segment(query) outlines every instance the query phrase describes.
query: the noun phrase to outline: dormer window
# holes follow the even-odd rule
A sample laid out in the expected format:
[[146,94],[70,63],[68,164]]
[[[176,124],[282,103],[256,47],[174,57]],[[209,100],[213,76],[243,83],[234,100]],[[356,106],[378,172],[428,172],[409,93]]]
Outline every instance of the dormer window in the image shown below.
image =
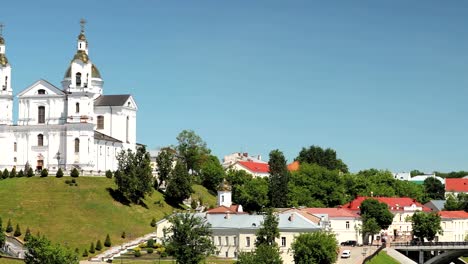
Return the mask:
[[42,95],[46,94],[45,90],[43,89],[39,89],[38,92],[38,94]]
[[81,73],[79,72],[77,73],[76,74],[76,86],[81,86]]

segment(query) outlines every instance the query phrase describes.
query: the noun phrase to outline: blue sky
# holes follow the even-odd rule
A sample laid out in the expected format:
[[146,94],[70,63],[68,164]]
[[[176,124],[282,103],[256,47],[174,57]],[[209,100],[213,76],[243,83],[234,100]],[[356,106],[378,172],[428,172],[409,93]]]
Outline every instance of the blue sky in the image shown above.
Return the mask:
[[468,170],[467,108],[468,82],[468,1],[462,1],[310,1],[257,0],[241,1],[150,1],[144,0],[122,1],[10,1],[1,2],[0,21],[6,24],[4,35],[7,42],[7,55],[13,68],[12,83],[15,95],[41,77],[58,86],[75,51],[80,17],[87,19],[86,33],[90,46],[90,57],[99,68],[105,82],[105,94],[132,93],[139,104],[137,140],[153,148],[176,143],[175,136],[184,129],[192,129],[202,137],[218,158],[232,152],[242,151],[267,156],[272,149],[281,149],[291,162],[303,146],[317,145],[334,148],[352,171],[373,167],[395,171],[418,169],[426,171]]

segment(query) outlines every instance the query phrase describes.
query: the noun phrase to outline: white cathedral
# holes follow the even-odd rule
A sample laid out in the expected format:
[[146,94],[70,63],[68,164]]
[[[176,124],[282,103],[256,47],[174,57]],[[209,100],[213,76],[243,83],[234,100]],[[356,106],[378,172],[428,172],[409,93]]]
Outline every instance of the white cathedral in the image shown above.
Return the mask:
[[84,33],[84,21],[82,27],[77,42],[77,50],[64,76],[61,89],[46,81],[41,79],[17,94],[19,114],[16,125],[13,121],[13,94],[11,72],[11,67],[7,59],[5,51],[5,41],[0,30],[0,169],[19,170],[29,166],[36,170],[47,169],[52,172],[61,168],[66,173],[76,167],[82,174],[95,175],[102,174],[108,170],[115,171],[117,167],[116,155],[122,150],[136,150],[136,120],[137,106],[132,96],[128,94],[120,95],[103,95],[103,80],[98,69],[89,58],[88,51],[88,42]]

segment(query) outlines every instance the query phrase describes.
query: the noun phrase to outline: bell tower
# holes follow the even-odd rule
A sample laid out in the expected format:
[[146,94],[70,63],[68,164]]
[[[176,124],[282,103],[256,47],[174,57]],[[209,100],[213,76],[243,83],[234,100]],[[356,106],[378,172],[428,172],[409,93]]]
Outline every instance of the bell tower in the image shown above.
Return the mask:
[[11,82],[11,67],[6,56],[6,50],[5,41],[3,37],[3,31],[4,25],[0,23],[0,125],[12,125],[13,101]]

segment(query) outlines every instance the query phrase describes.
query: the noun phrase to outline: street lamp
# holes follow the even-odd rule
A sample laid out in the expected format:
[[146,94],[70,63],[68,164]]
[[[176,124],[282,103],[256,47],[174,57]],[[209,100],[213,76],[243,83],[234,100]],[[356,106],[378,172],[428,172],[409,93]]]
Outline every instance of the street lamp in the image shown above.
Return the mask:
[[60,168],[60,164],[59,164],[61,152],[60,154],[59,150],[56,154],[57,164],[58,170]]

